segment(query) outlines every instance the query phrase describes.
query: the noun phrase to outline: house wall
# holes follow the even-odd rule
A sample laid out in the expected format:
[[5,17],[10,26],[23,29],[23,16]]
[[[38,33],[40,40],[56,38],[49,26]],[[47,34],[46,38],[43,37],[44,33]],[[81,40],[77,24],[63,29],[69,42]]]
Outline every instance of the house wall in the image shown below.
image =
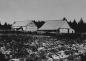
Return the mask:
[[36,26],[30,27],[32,26],[27,26],[25,30],[26,31],[37,31],[37,27]]
[[70,28],[69,33],[75,33],[75,32],[72,28],[71,30]]
[[59,29],[59,33],[68,33],[68,29]]
[[20,27],[14,26],[11,27],[14,28],[18,28]]
[[63,28],[59,29],[59,32],[62,33],[75,33],[75,31],[74,30],[70,28],[71,29],[67,28]]
[[[25,26],[27,27],[22,27],[24,31],[36,31],[37,29],[37,27],[36,26],[30,27],[32,26]],[[21,27],[13,27],[13,29],[17,29]]]
[[23,27],[23,30],[26,30],[26,27]]

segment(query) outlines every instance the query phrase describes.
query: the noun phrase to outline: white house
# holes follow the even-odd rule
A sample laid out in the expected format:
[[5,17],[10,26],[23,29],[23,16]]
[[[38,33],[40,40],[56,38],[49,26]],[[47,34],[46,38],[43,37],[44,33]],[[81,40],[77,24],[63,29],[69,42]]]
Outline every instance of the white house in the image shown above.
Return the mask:
[[27,20],[29,21],[15,21],[12,26],[13,29],[18,30],[16,29],[21,29],[25,31],[36,31],[37,30],[37,26],[35,24],[32,20]]
[[75,31],[71,28],[67,22],[68,21],[62,20],[49,20],[47,21],[46,21],[42,27],[37,30],[40,31],[56,31],[60,33],[75,33]]
[[26,61],[26,58],[13,58],[15,59],[11,59],[8,61]]

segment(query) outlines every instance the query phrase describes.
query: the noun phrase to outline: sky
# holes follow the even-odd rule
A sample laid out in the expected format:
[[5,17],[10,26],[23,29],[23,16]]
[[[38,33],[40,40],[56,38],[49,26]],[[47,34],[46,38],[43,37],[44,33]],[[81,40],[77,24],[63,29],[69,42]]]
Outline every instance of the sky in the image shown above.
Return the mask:
[[69,21],[71,20],[72,22],[74,18],[75,19],[78,21],[79,21],[81,17],[85,20],[83,21],[86,21],[86,0],[0,0],[0,20],[3,24],[4,22],[13,23],[11,22],[16,21],[31,20],[52,20],[63,19],[61,18],[66,17],[68,20]]

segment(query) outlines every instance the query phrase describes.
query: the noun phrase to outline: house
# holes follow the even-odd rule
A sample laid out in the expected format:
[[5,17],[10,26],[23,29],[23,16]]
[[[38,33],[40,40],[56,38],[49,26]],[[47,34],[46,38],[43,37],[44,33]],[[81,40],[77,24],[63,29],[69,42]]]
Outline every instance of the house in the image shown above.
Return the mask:
[[11,59],[8,61],[26,61],[26,58],[13,58],[15,59]]
[[35,24],[32,20],[27,20],[29,21],[15,21],[12,26],[12,27],[14,30],[18,30],[31,31],[36,31],[37,30],[37,26]]
[[48,32],[46,31],[50,32],[54,32],[53,31],[60,33],[75,33],[75,32],[69,25],[66,20],[49,20],[45,22],[43,26],[38,29],[38,31],[42,31],[43,33],[43,31]]

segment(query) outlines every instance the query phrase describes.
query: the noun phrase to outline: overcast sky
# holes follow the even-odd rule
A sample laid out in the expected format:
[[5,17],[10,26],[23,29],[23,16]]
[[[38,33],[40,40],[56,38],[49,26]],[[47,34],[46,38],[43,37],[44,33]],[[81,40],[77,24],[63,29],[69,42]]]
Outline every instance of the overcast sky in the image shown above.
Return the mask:
[[57,19],[61,19],[63,17],[67,17],[68,21],[69,20],[77,19],[77,21],[82,17],[83,17],[85,22],[86,18],[86,0],[0,0],[0,21],[4,21],[3,22],[7,21],[8,23],[12,23],[15,19],[15,21],[26,20],[34,19],[37,20],[50,20],[55,19],[53,20]]

